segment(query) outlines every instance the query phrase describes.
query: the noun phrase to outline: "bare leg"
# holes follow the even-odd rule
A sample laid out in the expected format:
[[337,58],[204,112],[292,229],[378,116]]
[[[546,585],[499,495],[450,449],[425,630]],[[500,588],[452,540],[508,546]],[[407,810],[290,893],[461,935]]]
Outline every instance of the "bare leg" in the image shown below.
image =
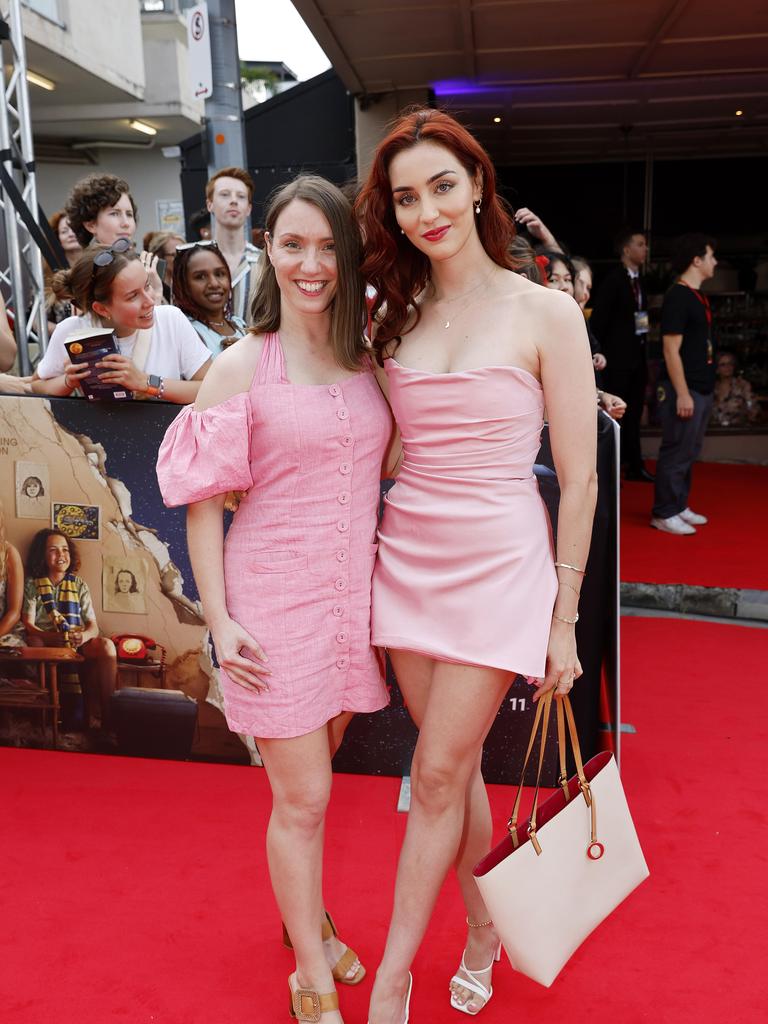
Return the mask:
[[[458,856],[464,828],[467,792],[484,741],[510,680],[510,673],[482,667],[435,662],[398,652],[394,667],[406,679],[404,692],[409,708],[421,705],[421,727],[412,766],[412,804],[398,868],[393,915],[383,959],[378,970],[371,1001],[370,1024],[403,1024],[403,1004],[408,982],[408,970],[424,934],[445,875]],[[408,674],[409,663],[415,671]]]
[[110,730],[110,719],[111,697],[115,690],[117,679],[117,656],[114,644],[109,638],[95,637],[83,644],[78,651],[86,660],[83,670],[82,678],[87,725],[92,728],[98,721],[103,730]]
[[[257,739],[258,745],[272,789],[273,807],[267,832],[267,851],[272,887],[283,919],[290,934],[295,953],[298,987],[316,990],[320,994],[333,992],[335,987],[318,926],[322,916],[322,875],[325,814],[331,790],[331,773],[328,731],[323,727],[305,736],[288,739]],[[342,1019],[337,1010],[323,1014],[323,1024],[342,1024]]]
[[[489,852],[492,841],[492,820],[489,802],[481,770],[482,750],[477,758],[466,792],[464,824],[455,866],[466,910],[466,917],[474,924],[480,924],[489,920],[488,912],[473,876],[474,865]],[[391,651],[390,655],[399,684],[407,702],[409,713],[419,729],[426,709],[435,660],[409,652]],[[491,963],[498,947],[498,936],[492,925],[484,928],[467,928],[467,939],[465,949],[465,963],[470,970],[481,971]],[[482,998],[472,991],[454,983],[453,989],[459,1002],[471,1002],[469,1009],[478,1012],[484,1004]],[[480,977],[486,988],[490,987],[492,974],[488,971]]]

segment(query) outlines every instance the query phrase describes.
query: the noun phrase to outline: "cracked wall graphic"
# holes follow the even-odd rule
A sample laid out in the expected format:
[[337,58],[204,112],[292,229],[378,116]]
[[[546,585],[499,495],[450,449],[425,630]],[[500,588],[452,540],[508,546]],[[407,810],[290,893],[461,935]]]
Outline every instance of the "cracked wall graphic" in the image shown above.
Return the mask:
[[[160,497],[154,470],[157,449],[166,427],[179,410],[172,406],[147,407],[145,403],[93,404],[75,400],[1,396],[0,401],[0,497],[3,503],[7,539],[16,546],[24,560],[34,533],[50,525],[51,501],[100,508],[100,538],[77,541],[82,562],[79,573],[89,585],[102,635],[135,634],[152,637],[167,648],[166,688],[181,690],[198,701],[201,711],[201,728],[213,756],[242,761],[255,759],[249,745],[241,746],[227,731],[220,708],[215,666],[211,662],[206,628],[186,549],[184,510],[165,510]],[[140,559],[145,588],[145,614],[128,614],[104,610],[102,600],[102,567],[108,558]],[[18,518],[15,505],[15,463],[23,460],[48,465],[50,486],[39,519]],[[133,674],[125,671],[121,685],[137,685]],[[141,682],[154,686],[160,685],[152,678]]]

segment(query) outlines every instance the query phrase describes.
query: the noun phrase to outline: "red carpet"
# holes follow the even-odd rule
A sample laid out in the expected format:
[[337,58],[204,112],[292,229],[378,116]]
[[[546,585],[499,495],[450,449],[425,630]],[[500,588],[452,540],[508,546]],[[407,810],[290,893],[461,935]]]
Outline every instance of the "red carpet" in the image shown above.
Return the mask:
[[765,532],[766,514],[768,507],[768,467],[714,463],[697,463],[694,469],[690,507],[710,517],[710,522],[692,535],[679,537],[659,532],[649,526],[654,486],[641,483],[623,483],[621,494],[621,579],[625,581],[755,589],[768,589],[768,545]]
[[[4,749],[0,751],[0,797],[3,809],[0,884],[0,1019],[6,1024],[266,1024],[288,1022],[284,985],[292,961],[279,942],[279,922],[266,881],[263,835],[269,800],[261,770]],[[496,971],[494,1000],[480,1018],[486,1024],[561,1024],[568,1019],[596,1024],[756,1024],[765,1020],[768,1000],[764,954],[768,941],[765,773],[768,631],[687,621],[632,619],[624,620],[624,717],[638,729],[624,740],[624,777],[652,877],[585,943],[550,991],[513,974],[506,962]],[[406,819],[394,812],[398,780],[337,776],[329,827],[332,838],[328,901],[346,934],[372,968],[382,947],[398,846]],[[447,1006],[447,982],[458,960],[463,932],[454,883],[446,885],[430,934],[416,962],[411,1024],[464,1020]],[[346,1024],[365,1024],[369,979],[358,989],[341,991]],[[492,801],[500,824],[509,810],[510,789],[493,786]]]

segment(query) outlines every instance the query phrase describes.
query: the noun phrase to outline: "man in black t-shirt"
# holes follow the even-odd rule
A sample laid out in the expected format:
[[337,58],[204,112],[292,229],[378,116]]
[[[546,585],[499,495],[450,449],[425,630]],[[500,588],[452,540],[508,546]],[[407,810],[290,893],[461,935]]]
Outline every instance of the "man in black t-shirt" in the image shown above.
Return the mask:
[[678,239],[672,261],[672,270],[680,276],[664,297],[661,325],[663,340],[664,364],[657,392],[659,414],[662,425],[662,441],[657,465],[651,527],[679,535],[696,533],[696,526],[706,524],[708,518],[691,510],[688,504],[693,464],[700,453],[712,406],[715,377],[711,324],[712,314],[708,299],[700,291],[701,284],[713,276],[717,264],[713,240],[698,234],[690,234]]

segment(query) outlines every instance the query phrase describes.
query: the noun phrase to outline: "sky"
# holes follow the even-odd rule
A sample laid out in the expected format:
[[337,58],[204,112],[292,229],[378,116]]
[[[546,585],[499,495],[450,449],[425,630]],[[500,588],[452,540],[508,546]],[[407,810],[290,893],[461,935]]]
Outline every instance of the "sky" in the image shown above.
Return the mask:
[[303,81],[326,70],[330,63],[299,15],[290,0],[236,0],[236,11],[239,53],[242,60],[282,61]]

